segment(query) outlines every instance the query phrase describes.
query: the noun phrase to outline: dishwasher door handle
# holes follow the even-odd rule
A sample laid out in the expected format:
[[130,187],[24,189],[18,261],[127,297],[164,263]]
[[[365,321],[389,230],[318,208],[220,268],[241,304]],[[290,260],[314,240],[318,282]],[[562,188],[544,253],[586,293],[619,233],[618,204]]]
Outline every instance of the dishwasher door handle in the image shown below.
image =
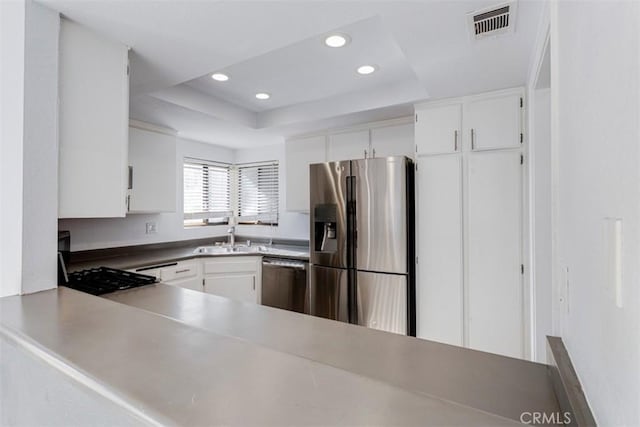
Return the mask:
[[270,260],[263,260],[262,264],[264,265],[277,267],[284,268],[289,268],[301,270],[305,270],[306,268],[305,264],[302,262],[298,263],[286,262],[282,262]]

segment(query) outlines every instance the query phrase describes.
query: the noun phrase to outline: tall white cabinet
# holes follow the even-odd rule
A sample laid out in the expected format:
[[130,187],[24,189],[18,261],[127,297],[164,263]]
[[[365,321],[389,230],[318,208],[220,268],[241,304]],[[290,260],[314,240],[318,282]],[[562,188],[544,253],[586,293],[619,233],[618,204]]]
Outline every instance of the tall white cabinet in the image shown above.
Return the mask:
[[127,211],[129,90],[128,61],[128,46],[104,38],[77,23],[62,19],[60,32],[59,91],[59,218],[124,217]]
[[522,90],[516,89],[487,94],[417,105],[415,129],[417,158],[418,240],[418,337],[520,358],[525,357],[525,328],[523,304],[522,208],[523,198],[523,115],[520,100],[523,96]]

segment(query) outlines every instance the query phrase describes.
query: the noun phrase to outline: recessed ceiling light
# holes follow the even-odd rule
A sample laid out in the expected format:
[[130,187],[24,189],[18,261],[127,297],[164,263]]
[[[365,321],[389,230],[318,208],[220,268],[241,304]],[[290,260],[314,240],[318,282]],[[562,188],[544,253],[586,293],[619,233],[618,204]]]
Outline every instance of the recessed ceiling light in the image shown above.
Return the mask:
[[342,34],[334,34],[327,36],[324,41],[327,46],[330,47],[335,48],[344,47],[350,41],[349,36]]
[[374,73],[377,69],[377,67],[373,65],[363,65],[357,68],[357,73],[361,74],[362,75],[366,75]]
[[217,81],[223,82],[229,80],[229,76],[225,74],[221,73],[215,73],[213,74],[212,74],[211,78]]
[[254,96],[258,99],[261,100],[266,100],[270,98],[270,94],[266,93],[258,93]]

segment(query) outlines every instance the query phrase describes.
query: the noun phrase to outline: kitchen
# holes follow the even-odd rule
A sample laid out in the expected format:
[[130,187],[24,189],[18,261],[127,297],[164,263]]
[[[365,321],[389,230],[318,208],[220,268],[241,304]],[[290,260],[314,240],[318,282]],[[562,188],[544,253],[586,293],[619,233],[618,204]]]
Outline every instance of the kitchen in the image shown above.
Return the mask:
[[[638,74],[619,70],[638,70],[638,5],[622,1],[614,12],[597,3],[533,2],[197,2],[46,2],[3,1],[2,268],[3,383],[15,391],[64,385],[81,401],[78,385],[91,389],[94,408],[113,424],[239,424],[493,424],[524,421],[525,412],[564,413],[563,399],[553,379],[579,382],[583,391],[569,397],[572,421],[578,424],[638,424],[638,296],[636,287],[638,246],[637,157],[600,149],[603,129],[636,155],[638,105]],[[148,275],[160,283],[94,296],[70,289],[82,270],[97,267],[126,270],[125,278]],[[1,399],[7,425],[43,424],[48,410],[60,418],[59,403],[32,404],[40,410],[25,416],[27,403],[20,393]],[[585,38],[608,60],[594,61],[578,34],[590,20],[605,14],[624,23],[614,29],[602,26]],[[44,387],[31,377],[20,382],[11,373],[42,369],[44,365],[70,378],[54,378]],[[91,340],[91,331],[71,325],[89,323],[115,343],[112,349]],[[256,407],[253,416],[242,410],[242,395]],[[85,343],[110,354],[95,360]],[[67,272],[58,283],[59,249]],[[75,423],[91,424],[81,410]],[[614,69],[620,82],[612,85],[608,76]],[[609,117],[615,128],[592,118]],[[138,389],[149,380],[157,391]],[[336,387],[354,391],[341,398]],[[175,390],[160,385],[180,380]],[[299,379],[313,371],[312,384]],[[281,394],[261,401],[274,388]]]

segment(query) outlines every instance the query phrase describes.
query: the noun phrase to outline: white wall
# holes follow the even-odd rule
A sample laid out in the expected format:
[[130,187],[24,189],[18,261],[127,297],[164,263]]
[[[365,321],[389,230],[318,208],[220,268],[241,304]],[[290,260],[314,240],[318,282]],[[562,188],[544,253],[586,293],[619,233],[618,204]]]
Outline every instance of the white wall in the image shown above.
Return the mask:
[[[192,157],[230,163],[234,162],[234,152],[230,149],[209,144],[177,138],[176,174],[177,178],[176,204],[178,211],[174,213],[152,214],[131,214],[124,218],[86,219],[66,219],[58,221],[59,230],[69,230],[71,234],[71,250],[75,251],[124,246],[194,239],[218,236],[226,233],[227,226],[210,226],[183,228],[183,202],[182,198],[183,184],[183,157]],[[157,234],[146,234],[146,222],[157,222]]]
[[301,213],[286,211],[286,184],[287,173],[285,159],[285,146],[284,141],[282,143],[256,148],[236,150],[235,155],[235,163],[245,163],[275,160],[279,161],[279,171],[280,175],[279,184],[280,203],[279,204],[279,223],[277,227],[273,227],[261,225],[238,225],[237,230],[237,234],[241,235],[303,240],[309,240],[309,215]]
[[12,1],[0,2],[0,24],[2,40],[1,89],[2,106],[1,119],[2,126],[0,200],[0,296],[35,292],[55,287],[57,282],[56,254],[57,248],[57,109],[59,15],[33,1]]
[[539,89],[530,91],[532,112],[530,154],[532,161],[532,198],[533,252],[535,317],[535,349],[534,360],[541,362],[546,362],[547,347],[546,336],[552,335],[552,249],[551,208],[551,158],[550,147],[551,143],[550,124],[551,115],[550,106],[550,89]]
[[0,352],[2,359],[0,366],[0,381],[3,393],[0,403],[0,426],[85,426],[89,425],[140,426],[142,421],[131,412],[94,391],[91,387],[79,382],[68,373],[57,369],[36,355],[2,336],[0,342]]
[[529,139],[528,151],[529,195],[529,257],[530,263],[529,276],[532,305],[531,319],[532,323],[532,359],[542,363],[547,362],[547,335],[553,335],[552,324],[552,248],[551,238],[552,234],[551,155],[551,141],[550,128],[551,114],[549,80],[550,69],[549,60],[549,3],[545,2],[540,20],[536,42],[534,46],[527,87],[527,104]]
[[57,226],[58,198],[58,39],[60,24],[59,14],[30,0],[26,4],[25,72],[24,93],[23,202],[23,226],[22,293],[30,293],[52,288],[57,285]]
[[[598,423],[602,425],[640,425],[640,2],[558,2],[551,6],[551,60],[552,152],[554,204],[554,284],[558,293],[568,284],[566,304],[561,304],[556,329],[562,336]],[[604,222],[607,217],[622,218],[622,308],[616,306],[611,276],[607,274],[607,256]],[[567,268],[569,275],[561,274]]]
[[1,137],[0,144],[0,296],[20,294],[22,270],[22,179],[24,88],[25,5],[23,1],[0,1],[0,133]]

